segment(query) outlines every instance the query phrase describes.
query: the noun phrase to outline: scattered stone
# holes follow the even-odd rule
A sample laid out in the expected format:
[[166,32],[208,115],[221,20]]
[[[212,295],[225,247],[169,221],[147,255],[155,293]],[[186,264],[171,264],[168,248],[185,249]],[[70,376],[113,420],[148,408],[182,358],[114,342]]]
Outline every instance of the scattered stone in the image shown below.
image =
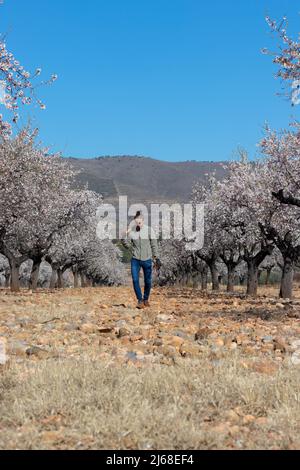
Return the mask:
[[74,323],[69,323],[65,325],[64,328],[65,331],[75,331],[79,329],[78,325],[77,325]]
[[238,346],[236,342],[232,342],[229,346],[229,349],[232,350],[236,350]]
[[224,417],[232,422],[238,422],[240,419],[239,415],[233,410],[228,410],[230,411],[225,412]]
[[294,351],[298,349],[300,349],[300,339],[298,340],[296,340],[292,341],[290,345],[292,350]]
[[236,425],[234,425],[229,428],[229,432],[230,436],[234,437],[235,436],[240,433],[240,427]]
[[99,329],[98,325],[90,323],[84,323],[79,327],[80,331],[81,331],[87,334],[89,334],[96,333]]
[[253,423],[256,419],[253,415],[248,415],[250,414],[243,416],[242,422],[245,426],[246,425]]
[[300,350],[298,350],[294,352],[291,357],[291,363],[294,365],[299,365],[300,363]]
[[137,342],[142,340],[143,338],[143,336],[142,335],[134,334],[136,335],[131,335],[130,337],[130,341],[133,342]]
[[[255,300],[240,294],[227,295],[222,292],[216,294],[197,292],[197,296],[192,290],[179,290],[158,289],[153,292],[152,308],[141,312],[135,310],[134,296],[128,296],[129,289],[123,293],[122,288],[117,293],[112,289],[104,288],[92,295],[86,290],[81,294],[79,290],[65,292],[53,291],[53,295],[44,294],[42,300],[39,295],[29,296],[30,302],[10,296],[3,292],[2,299],[7,298],[0,319],[0,334],[7,339],[7,354],[21,356],[18,360],[22,362],[24,357],[40,358],[53,356],[54,352],[66,356],[79,357],[86,354],[94,358],[108,358],[122,365],[129,359],[135,368],[150,363],[174,364],[177,359],[185,358],[198,359],[202,354],[210,360],[209,367],[224,367],[226,358],[234,354],[241,365],[249,370],[272,375],[284,363],[300,365],[300,324],[290,316],[290,311],[294,314],[300,312],[300,301],[286,302],[261,296]],[[32,344],[45,349],[34,354],[28,353]],[[53,314],[57,314],[60,320],[53,318]],[[239,358],[236,349],[242,354]],[[131,352],[128,358],[125,351]],[[132,310],[127,300],[133,305]],[[14,307],[7,306],[12,302]],[[42,301],[43,308],[38,304]],[[231,419],[231,425],[236,422]],[[238,424],[242,425],[242,418]],[[47,323],[42,321],[48,318]]]
[[274,350],[274,346],[273,343],[266,343],[268,344],[264,344],[261,348],[261,351],[264,352],[270,352]]
[[160,314],[156,316],[156,321],[160,323],[168,323],[173,321],[174,319],[172,315]]
[[265,343],[269,343],[273,342],[274,339],[273,336],[267,335],[268,336],[264,336],[262,339],[262,342]]
[[8,360],[7,351],[7,342],[6,338],[0,338],[0,366],[2,366],[6,364]]
[[299,319],[300,317],[300,312],[298,311],[291,310],[287,312],[287,316],[290,318],[294,318]]
[[177,352],[175,348],[176,347],[166,345],[162,345],[157,348],[157,352],[162,355],[170,358],[174,358],[176,356]]
[[188,337],[187,333],[183,332],[185,331],[178,330],[176,330],[173,332],[174,336],[177,336],[184,339],[187,339]]
[[27,357],[28,356],[35,356],[39,358],[40,359],[45,359],[49,357],[49,352],[43,349],[36,346],[32,346],[26,350]]
[[22,328],[30,324],[31,323],[33,322],[30,319],[26,318],[22,318],[20,319],[19,320],[19,324]]
[[184,342],[181,346],[179,351],[180,353],[183,357],[193,357],[198,355],[200,351],[200,350],[199,346],[196,345],[188,342]]
[[223,338],[219,338],[221,337],[218,338],[214,340],[213,341],[213,346],[218,347],[222,347],[224,346],[224,342]]
[[199,328],[197,332],[195,334],[195,340],[197,341],[201,341],[207,338],[212,332],[210,328],[206,328],[206,327],[204,328]]
[[48,345],[50,341],[50,338],[47,336],[40,336],[37,341],[38,344],[41,345]]
[[285,340],[284,339],[280,337],[276,337],[274,340],[273,345],[274,343],[274,349],[275,351],[278,350],[283,353],[285,353],[287,349],[287,345]]
[[11,354],[18,356],[25,356],[26,354],[26,352],[29,346],[25,341],[15,340],[10,340],[8,343],[8,352]]
[[111,333],[113,330],[113,328],[111,327],[99,327],[98,330],[100,334]]
[[217,425],[213,427],[212,426],[212,431],[218,434],[227,434],[229,433],[230,425],[229,426],[227,422],[225,423],[220,423]]
[[122,327],[117,330],[117,337],[120,338],[125,337],[130,335],[130,331],[126,328],[124,327]]
[[144,339],[151,339],[149,338],[155,335],[155,330],[152,325],[142,325],[136,330],[136,334],[140,334],[142,335]]
[[128,351],[126,354],[126,358],[131,361],[137,361],[138,357],[137,359],[137,353],[133,351]]
[[166,344],[174,347],[178,349],[179,349],[184,341],[183,338],[182,338],[178,336],[165,336],[163,339]]

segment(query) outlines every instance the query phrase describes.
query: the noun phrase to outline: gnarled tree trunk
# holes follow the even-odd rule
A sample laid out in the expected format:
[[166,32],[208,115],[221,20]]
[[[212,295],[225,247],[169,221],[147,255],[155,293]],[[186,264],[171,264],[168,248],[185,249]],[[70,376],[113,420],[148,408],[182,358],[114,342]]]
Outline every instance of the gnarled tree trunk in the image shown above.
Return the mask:
[[265,285],[270,285],[270,278],[272,270],[272,267],[270,267],[266,269],[266,274]]
[[11,272],[10,279],[10,283],[11,291],[15,292],[19,292],[20,290],[20,286],[19,271],[21,263],[19,263],[12,259],[9,260]]
[[81,283],[81,287],[83,288],[87,287],[87,283],[85,274],[82,272],[80,273]]
[[227,292],[233,292],[234,290],[234,278],[235,274],[234,269],[235,271],[235,266],[233,266],[230,264],[228,265],[227,266],[228,273],[227,276]]
[[73,266],[75,267],[72,267],[72,269],[74,280],[74,288],[78,288],[79,286],[79,277],[78,270],[77,266]]
[[194,273],[192,277],[192,287],[195,289],[199,288],[199,286],[201,283],[201,274],[199,273]]
[[63,272],[59,267],[57,270],[57,288],[63,288]]
[[258,268],[257,264],[254,259],[252,259],[247,262],[248,269],[247,284],[247,295],[255,296],[257,295],[258,281]]
[[212,286],[212,290],[215,291],[219,291],[220,286],[219,285],[219,277],[217,268],[215,262],[211,262],[210,264],[209,262],[210,273],[211,271]]
[[205,291],[207,290],[208,284],[208,267],[209,266],[205,265],[202,270],[201,273],[201,289]]
[[285,258],[284,259],[284,263],[282,273],[280,290],[280,294],[279,294],[281,298],[292,298],[293,286],[294,268],[294,264],[291,258],[287,257]]
[[5,287],[8,288],[10,287],[10,281],[11,275],[10,270],[5,270]]
[[57,272],[56,268],[52,266],[52,271],[50,283],[50,288],[53,289],[56,287],[57,277]]
[[268,255],[271,255],[275,245],[267,244],[260,247],[262,248],[254,256],[247,250],[245,250],[244,259],[246,261],[248,269],[247,278],[247,295],[255,296],[257,295],[258,281],[259,266]]
[[39,271],[40,269],[41,262],[41,258],[36,258],[38,259],[33,259],[33,263],[32,270],[30,278],[29,285],[32,290],[36,290],[38,286]]
[[2,245],[1,250],[3,254],[7,259],[9,263],[10,271],[10,287],[13,292],[17,292],[20,291],[20,285],[19,270],[22,263],[28,259],[27,255],[22,255],[18,257],[17,257],[4,245]]

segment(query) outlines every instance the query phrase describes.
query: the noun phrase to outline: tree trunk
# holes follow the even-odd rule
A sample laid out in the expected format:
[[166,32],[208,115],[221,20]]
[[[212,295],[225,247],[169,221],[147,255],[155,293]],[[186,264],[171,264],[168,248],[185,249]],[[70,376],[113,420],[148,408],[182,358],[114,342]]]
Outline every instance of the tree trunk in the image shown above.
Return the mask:
[[5,287],[8,288],[10,287],[10,281],[11,275],[10,271],[5,271]]
[[200,288],[199,287],[199,286],[201,282],[201,274],[199,273],[195,273],[193,276],[192,285],[194,289]]
[[228,274],[227,279],[227,292],[233,292],[234,290],[234,267],[230,265],[227,265]]
[[57,288],[63,288],[63,273],[61,269],[57,269]]
[[183,287],[187,286],[188,282],[188,276],[189,275],[185,274],[182,276],[182,286],[185,286]]
[[78,288],[79,286],[79,276],[77,267],[73,267],[72,270],[74,278],[74,288]]
[[81,287],[83,288],[87,287],[86,277],[84,273],[80,273],[81,283]]
[[254,261],[255,260],[251,260],[247,262],[248,267],[247,288],[247,295],[255,296],[257,295],[258,279],[258,267]]
[[41,263],[41,259],[36,259],[38,260],[33,260],[33,264],[29,285],[32,290],[36,290],[38,285],[39,272]]
[[266,270],[266,274],[265,285],[270,285],[270,278],[272,270],[272,268],[267,268]]
[[281,298],[287,298],[291,299],[292,297],[293,285],[294,269],[294,265],[291,259],[289,258],[285,258],[284,260],[284,264],[282,272],[281,284],[280,289],[280,294],[279,294]]
[[56,287],[57,276],[57,272],[56,268],[52,267],[52,273],[50,283],[50,288],[53,289]]
[[219,278],[218,271],[216,267],[216,265],[214,262],[209,265],[209,267],[211,272],[212,284],[212,290],[215,291],[219,291]]
[[207,273],[208,275],[208,269],[207,265],[202,269],[201,274],[201,289],[205,291],[207,290],[208,282]]
[[9,260],[10,266],[11,271],[10,282],[11,291],[15,292],[19,292],[20,291],[20,287],[19,272],[20,264],[15,262],[14,260]]
[[262,270],[258,270],[258,282],[259,284],[261,280]]

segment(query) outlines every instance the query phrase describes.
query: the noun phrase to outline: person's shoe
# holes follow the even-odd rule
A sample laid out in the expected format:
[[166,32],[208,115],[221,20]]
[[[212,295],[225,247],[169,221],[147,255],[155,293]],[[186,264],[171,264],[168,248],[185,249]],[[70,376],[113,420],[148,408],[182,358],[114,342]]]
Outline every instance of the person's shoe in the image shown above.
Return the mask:
[[137,308],[140,309],[144,309],[145,307],[144,302],[143,301],[139,301],[137,305]]
[[145,308],[146,307],[150,307],[150,304],[148,300],[145,300],[144,303]]

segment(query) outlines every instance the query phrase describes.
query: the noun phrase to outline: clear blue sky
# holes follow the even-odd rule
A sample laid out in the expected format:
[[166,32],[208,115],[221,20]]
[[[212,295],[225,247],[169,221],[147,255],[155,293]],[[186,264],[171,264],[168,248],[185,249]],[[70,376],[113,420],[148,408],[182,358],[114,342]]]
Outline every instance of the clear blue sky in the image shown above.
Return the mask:
[[266,45],[276,50],[277,42],[270,34],[264,17],[267,13],[278,19],[287,14],[290,23],[289,30],[293,35],[300,31],[300,5],[292,0],[109,0],[6,0],[0,7],[0,30],[8,33],[7,45],[26,68],[33,71],[37,66],[43,67],[43,78],[56,72],[60,79],[50,88],[39,90],[47,106],[47,111],[29,110],[34,124],[40,127],[40,135],[45,144],[67,156],[82,157],[123,154],[142,155],[170,161],[193,160],[224,160],[230,158],[237,145],[243,145],[253,156],[256,151],[256,144],[262,135],[262,128],[266,120],[275,128],[286,127],[291,116],[300,112],[275,95],[280,89],[280,82],[273,79],[276,69],[270,58],[261,54],[260,49]]

